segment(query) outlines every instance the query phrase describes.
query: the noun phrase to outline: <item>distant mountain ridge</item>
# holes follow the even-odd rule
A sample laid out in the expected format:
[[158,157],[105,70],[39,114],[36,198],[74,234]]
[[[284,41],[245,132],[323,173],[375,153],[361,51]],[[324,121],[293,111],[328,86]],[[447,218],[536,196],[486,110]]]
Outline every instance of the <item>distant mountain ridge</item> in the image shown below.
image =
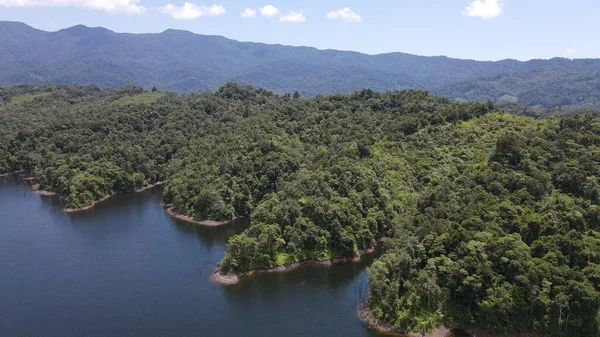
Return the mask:
[[399,53],[370,55],[352,52],[235,41],[223,37],[200,35],[185,31],[171,30],[156,34],[138,34],[116,33],[104,28],[92,28],[80,25],[54,32],[38,30],[23,23],[0,21],[0,85],[11,85],[27,83],[91,83],[104,87],[132,84],[182,92],[216,89],[227,82],[250,84],[280,93],[297,91],[306,96],[347,92],[365,88],[376,90],[392,90],[409,88],[426,89],[435,94],[456,98],[473,100],[516,101],[522,104],[547,106],[562,105],[600,105],[600,59],[569,60],[560,58],[522,62],[514,60],[490,62],[454,59],[442,56],[428,57]]

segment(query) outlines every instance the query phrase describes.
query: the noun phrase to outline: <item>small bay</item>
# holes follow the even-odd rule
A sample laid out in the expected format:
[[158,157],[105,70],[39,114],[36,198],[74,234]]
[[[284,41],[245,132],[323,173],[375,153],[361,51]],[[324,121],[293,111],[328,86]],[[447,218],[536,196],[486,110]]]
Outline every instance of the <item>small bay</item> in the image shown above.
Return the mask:
[[99,204],[91,210],[72,214],[63,213],[55,197],[40,196],[31,192],[29,185],[13,177],[5,177],[0,183],[0,336],[254,336],[259,337],[282,336],[340,336],[349,337],[377,336],[362,325],[356,315],[357,306],[366,297],[367,285],[365,268],[371,264],[377,253],[366,256],[359,263],[330,266],[307,266],[289,272],[250,276],[235,286],[225,287],[211,283],[208,277],[224,253],[227,238],[250,226],[247,220],[216,228],[204,228],[176,220],[168,216],[160,204],[161,188],[156,188],[140,193],[118,195]]

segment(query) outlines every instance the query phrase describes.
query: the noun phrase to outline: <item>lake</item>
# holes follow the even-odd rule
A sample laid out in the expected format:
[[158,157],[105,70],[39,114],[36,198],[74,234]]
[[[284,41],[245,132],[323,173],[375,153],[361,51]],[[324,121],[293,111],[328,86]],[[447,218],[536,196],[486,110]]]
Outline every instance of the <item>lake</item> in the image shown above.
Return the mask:
[[225,287],[209,282],[209,275],[224,254],[226,239],[248,227],[249,222],[243,221],[217,228],[202,228],[170,218],[160,204],[160,188],[134,194],[118,195],[85,212],[72,214],[61,213],[56,198],[39,196],[31,192],[28,185],[15,178],[4,178],[0,183],[0,336],[204,336],[282,337],[287,336],[342,336],[347,337],[380,336],[365,328],[357,318],[356,309],[367,293],[366,269],[377,253],[365,256],[360,263],[332,266],[310,266],[283,273],[250,276],[235,286]]

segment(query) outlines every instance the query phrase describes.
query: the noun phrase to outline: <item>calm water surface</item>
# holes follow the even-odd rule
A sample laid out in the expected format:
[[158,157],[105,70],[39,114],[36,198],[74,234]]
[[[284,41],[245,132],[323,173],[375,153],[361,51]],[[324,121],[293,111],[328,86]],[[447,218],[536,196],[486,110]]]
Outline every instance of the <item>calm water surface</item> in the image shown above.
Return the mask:
[[117,196],[84,213],[66,214],[61,212],[56,200],[31,193],[27,185],[15,179],[4,179],[0,184],[0,336],[207,336],[281,337],[286,336],[340,336],[349,337],[380,336],[367,330],[356,317],[356,307],[366,293],[366,268],[375,256],[366,256],[361,263],[327,267],[307,267],[285,273],[253,276],[232,287],[216,286],[209,281],[209,274],[223,255],[227,238],[249,226],[246,221],[219,228],[203,228],[177,221],[169,217],[160,205],[160,190]]

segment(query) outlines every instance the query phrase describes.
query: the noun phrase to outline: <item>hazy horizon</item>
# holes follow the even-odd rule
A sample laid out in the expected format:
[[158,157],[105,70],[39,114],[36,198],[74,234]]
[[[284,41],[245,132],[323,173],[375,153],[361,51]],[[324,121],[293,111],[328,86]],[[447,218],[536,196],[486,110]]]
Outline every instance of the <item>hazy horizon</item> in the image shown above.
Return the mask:
[[578,0],[556,3],[539,0],[522,1],[508,0],[437,0],[413,3],[384,0],[373,3],[355,0],[333,0],[327,2],[308,0],[298,4],[283,1],[231,0],[210,1],[106,0],[87,1],[81,0],[0,0],[0,20],[20,21],[41,30],[54,31],[80,24],[92,27],[99,26],[121,33],[159,33],[169,28],[188,31],[198,34],[223,36],[240,41],[351,51],[372,55],[396,52],[427,56],[445,56],[453,58],[487,61],[513,59],[521,61],[559,57],[573,59],[600,58],[600,37],[595,33],[600,27],[595,15],[600,9],[600,3],[589,0]]
[[389,54],[407,54],[416,56],[431,57],[444,57],[454,59],[487,62],[516,61],[523,62],[538,60],[548,60],[556,58],[575,60],[596,59],[600,59],[600,57],[576,57],[554,56],[546,58],[536,58],[526,59],[508,58],[493,60],[485,60],[470,58],[464,58],[441,54],[433,55],[428,55],[411,53],[400,50],[380,53],[371,53],[355,50],[328,48],[324,48],[308,45],[296,45],[274,42],[276,43],[271,43],[249,40],[239,40],[228,36],[217,34],[206,34],[194,32],[186,29],[172,28],[167,28],[161,31],[153,32],[140,32],[118,31],[102,26],[91,26],[84,23],[79,23],[66,27],[54,29],[46,29],[32,25],[28,23],[14,20],[1,20],[4,22],[8,22],[23,23],[34,29],[46,32],[53,33],[78,26],[82,26],[93,29],[94,28],[102,28],[118,34],[132,34],[136,35],[151,34],[160,34],[170,30],[183,31],[198,35],[220,37],[244,43],[252,43],[270,45],[278,45],[292,47],[307,48],[311,48],[323,51],[331,50],[336,51],[358,53],[373,56]]

